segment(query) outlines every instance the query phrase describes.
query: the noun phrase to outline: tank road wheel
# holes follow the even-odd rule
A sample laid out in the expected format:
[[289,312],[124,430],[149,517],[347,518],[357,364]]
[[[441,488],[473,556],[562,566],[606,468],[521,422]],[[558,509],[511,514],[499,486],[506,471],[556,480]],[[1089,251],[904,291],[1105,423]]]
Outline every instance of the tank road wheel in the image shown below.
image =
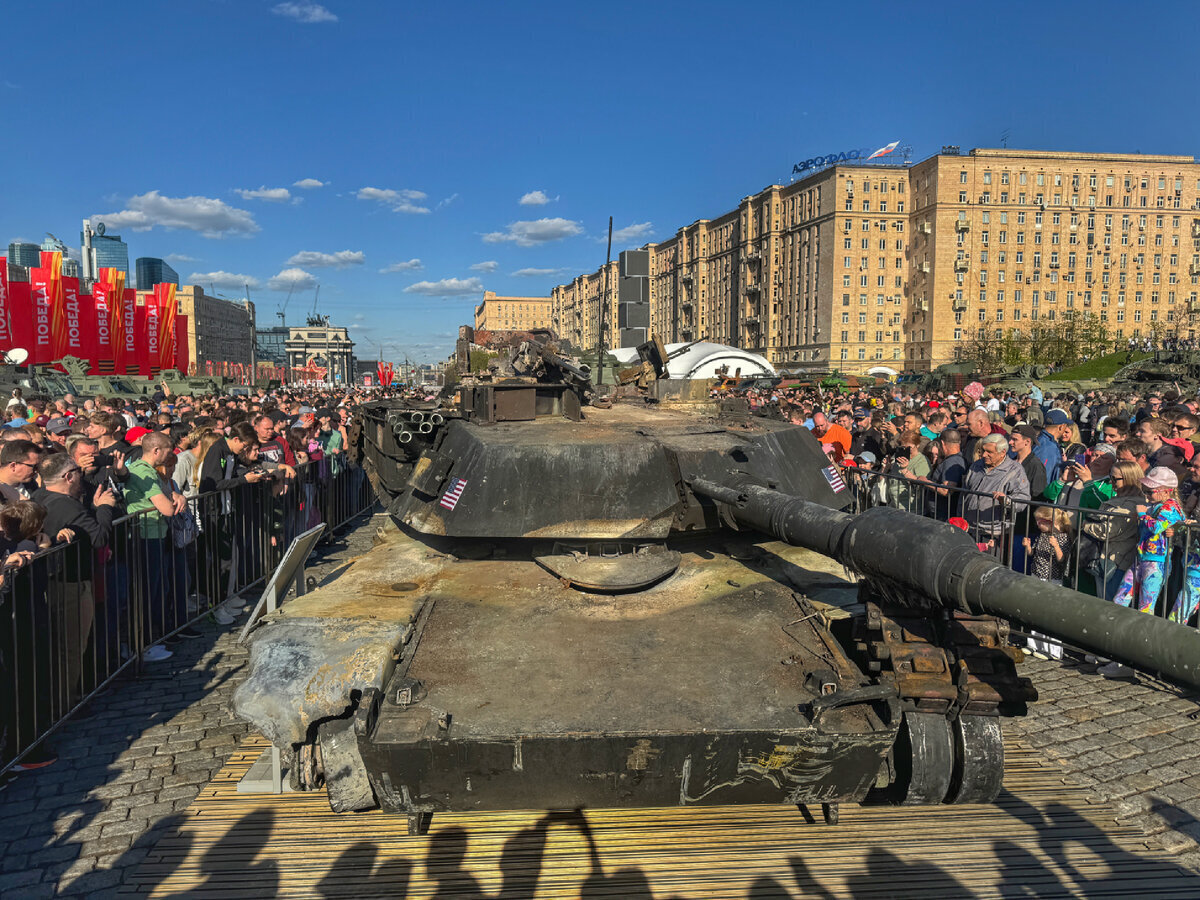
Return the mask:
[[825,824],[833,826],[839,824],[840,816],[839,804],[835,802],[833,803],[822,803],[821,807]]
[[899,802],[904,805],[924,805],[941,803],[947,795],[954,767],[954,746],[950,725],[942,714],[905,712],[902,728],[894,749],[897,774],[896,786]]
[[953,725],[954,749],[954,763],[950,789],[945,799],[950,803],[990,804],[994,802],[1002,786],[1004,763],[1004,752],[1000,719],[992,716],[960,715]]

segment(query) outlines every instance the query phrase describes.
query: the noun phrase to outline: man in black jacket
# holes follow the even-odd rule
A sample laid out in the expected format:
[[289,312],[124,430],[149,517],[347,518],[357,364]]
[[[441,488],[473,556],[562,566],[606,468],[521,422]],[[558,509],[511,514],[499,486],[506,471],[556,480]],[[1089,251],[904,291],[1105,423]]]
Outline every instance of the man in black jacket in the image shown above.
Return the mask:
[[108,545],[111,536],[115,496],[106,488],[98,488],[92,498],[93,509],[89,510],[81,500],[83,482],[81,468],[66,454],[53,454],[42,460],[38,470],[44,486],[33,497],[48,511],[44,526],[48,533],[57,535],[67,528],[75,535],[63,552],[63,578],[54,580],[50,587],[53,618],[57,620],[56,635],[69,697],[75,698],[79,686],[84,653],[93,625],[95,603],[92,587],[94,554],[97,549]]
[[[261,470],[242,471],[240,475],[238,458],[258,445],[257,435],[249,422],[240,422],[233,426],[228,437],[216,441],[209,449],[201,462],[199,483],[201,539],[198,550],[201,559],[210,560],[200,571],[201,593],[214,600],[221,597],[227,604],[234,590],[237,573],[233,522],[240,520],[231,519],[235,504],[245,504],[250,499],[246,494],[248,489],[238,492],[233,490],[243,485],[256,483],[268,476]],[[223,605],[212,611],[217,624],[230,624],[239,602],[234,600],[232,608]]]
[[245,483],[255,484],[264,477],[264,473],[251,471],[239,476],[234,475],[237,457],[244,454],[247,449],[258,445],[258,439],[254,429],[248,422],[240,422],[233,426],[228,437],[218,440],[210,447],[201,463],[199,486],[200,495],[216,491],[225,491]]

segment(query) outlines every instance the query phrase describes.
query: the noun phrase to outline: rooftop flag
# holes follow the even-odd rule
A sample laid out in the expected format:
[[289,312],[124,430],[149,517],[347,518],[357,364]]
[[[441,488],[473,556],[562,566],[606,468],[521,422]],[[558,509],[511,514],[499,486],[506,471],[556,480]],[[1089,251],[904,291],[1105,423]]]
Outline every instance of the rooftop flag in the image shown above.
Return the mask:
[[899,141],[894,141],[873,152],[868,158],[868,160],[887,155],[891,153],[897,148]]

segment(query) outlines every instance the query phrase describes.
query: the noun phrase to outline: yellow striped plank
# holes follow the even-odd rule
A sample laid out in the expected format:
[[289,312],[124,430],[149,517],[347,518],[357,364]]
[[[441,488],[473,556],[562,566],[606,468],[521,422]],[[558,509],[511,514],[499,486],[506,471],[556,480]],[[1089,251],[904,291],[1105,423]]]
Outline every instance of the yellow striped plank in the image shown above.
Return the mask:
[[245,741],[187,811],[182,826],[159,841],[124,890],[159,897],[186,893],[190,897],[509,897],[513,898],[630,897],[712,898],[973,896],[1164,897],[1200,895],[1200,881],[1148,846],[1139,829],[1115,822],[1112,811],[1021,742],[1009,741],[1005,791],[995,805],[912,808],[844,806],[839,827],[806,823],[796,808],[775,806],[705,807],[548,813],[540,810],[436,815],[429,835],[409,837],[406,818],[376,812],[338,815],[330,812],[324,792],[275,796],[237,794],[235,785],[268,743],[257,735]]

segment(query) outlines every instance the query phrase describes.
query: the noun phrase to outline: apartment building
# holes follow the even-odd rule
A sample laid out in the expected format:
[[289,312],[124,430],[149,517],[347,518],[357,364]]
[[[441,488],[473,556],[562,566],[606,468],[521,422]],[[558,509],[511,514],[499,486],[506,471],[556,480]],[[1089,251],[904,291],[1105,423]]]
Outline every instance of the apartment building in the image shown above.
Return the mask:
[[526,330],[551,327],[551,299],[546,297],[498,296],[492,291],[485,291],[482,302],[475,308],[475,330]]
[[[650,329],[668,341],[713,340],[761,353],[778,366],[863,370],[875,365],[923,371],[954,358],[954,349],[966,339],[990,338],[1061,320],[1064,313],[1097,315],[1117,339],[1154,332],[1196,337],[1197,292],[1200,279],[1200,169],[1193,157],[978,149],[964,155],[945,151],[912,166],[850,164],[833,166],[785,187],[771,185],[716,219],[695,221],[664,242],[650,244]],[[615,309],[615,268],[606,288],[602,270],[557,287],[551,294],[553,326],[575,343],[595,346],[600,300],[607,295]]]

